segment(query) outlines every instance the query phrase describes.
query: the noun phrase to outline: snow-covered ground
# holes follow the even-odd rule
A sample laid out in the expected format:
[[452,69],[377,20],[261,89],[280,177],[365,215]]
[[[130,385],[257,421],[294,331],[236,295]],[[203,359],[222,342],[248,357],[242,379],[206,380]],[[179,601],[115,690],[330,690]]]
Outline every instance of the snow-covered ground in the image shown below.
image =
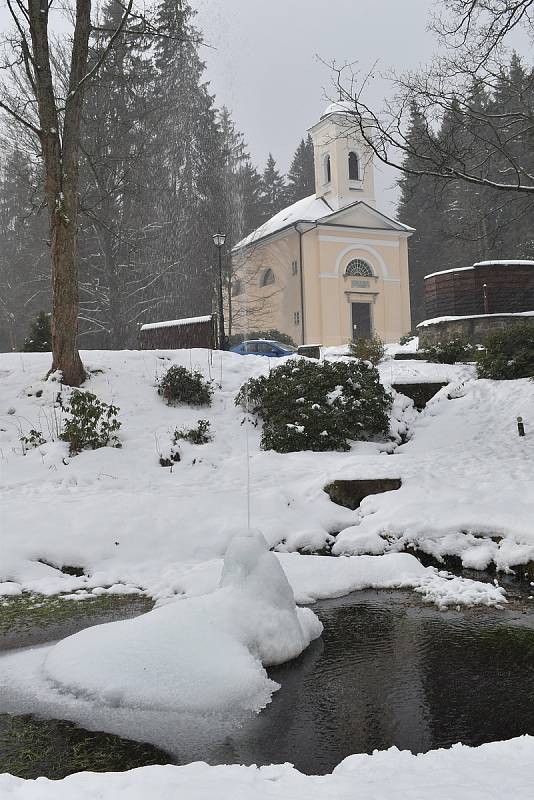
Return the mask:
[[77,773],[57,782],[41,778],[27,781],[8,775],[0,775],[0,796],[15,800],[144,800],[148,798],[182,798],[186,800],[313,800],[417,800],[501,800],[506,797],[516,800],[532,800],[532,763],[534,759],[534,737],[521,737],[510,741],[487,744],[473,749],[458,744],[447,750],[436,750],[417,756],[394,748],[369,755],[353,755],[343,760],[330,776],[305,776],[288,764],[261,767],[229,766],[210,766],[199,762],[180,767],[172,766],[153,766],[122,773]]
[[[86,388],[119,407],[121,449],[106,448],[69,457],[66,444],[55,440],[22,454],[19,437],[35,427],[51,440],[56,423],[51,406],[60,386],[55,381],[42,381],[50,361],[47,354],[0,354],[0,490],[2,494],[0,593],[11,594],[27,589],[47,594],[112,587],[114,592],[140,589],[159,599],[211,590],[229,541],[247,526],[247,436],[250,455],[251,522],[278,551],[320,547],[338,533],[333,552],[340,554],[380,553],[402,549],[409,543],[434,554],[458,553],[468,566],[485,567],[493,558],[502,570],[534,557],[534,492],[531,477],[534,442],[534,384],[527,380],[508,382],[476,381],[473,367],[428,364],[420,361],[386,361],[379,367],[385,383],[447,380],[448,384],[419,415],[404,396],[395,396],[391,426],[398,443],[356,443],[348,453],[274,453],[259,450],[260,432],[234,404],[234,395],[247,377],[263,373],[275,364],[266,358],[194,351],[88,352],[82,355],[92,374]],[[193,366],[220,383],[211,408],[168,407],[157,393],[154,382],[173,362]],[[366,498],[356,512],[334,504],[322,488],[334,479],[401,477],[402,489]],[[169,455],[174,428],[193,426],[200,417],[210,420],[214,440],[205,445],[180,444],[182,459],[170,469],[159,466],[159,455]],[[62,565],[82,566],[86,574],[79,578],[59,571]],[[528,436],[517,437],[516,416],[524,418]],[[317,596],[322,596],[319,562],[314,566]],[[340,593],[346,585],[345,566],[339,565]],[[399,447],[400,434],[412,437]],[[298,583],[292,586],[298,598],[302,596]]]
[[[411,545],[434,555],[458,554],[467,566],[482,568],[494,560],[502,570],[534,558],[534,492],[531,466],[534,455],[534,385],[531,381],[496,382],[475,380],[473,367],[387,359],[379,367],[384,384],[426,381],[448,383],[419,415],[406,397],[396,394],[391,414],[391,442],[355,443],[349,453],[274,453],[259,450],[260,428],[233,404],[236,392],[248,377],[261,375],[279,362],[258,357],[197,351],[89,352],[81,354],[92,375],[85,388],[119,407],[121,449],[107,448],[69,457],[67,445],[57,439],[58,413],[53,407],[60,384],[43,378],[50,363],[47,354],[0,354],[0,596],[30,591],[83,598],[103,592],[143,592],[158,600],[156,610],[137,620],[94,629],[52,646],[7,654],[0,658],[2,710],[33,710],[90,725],[97,708],[102,729],[128,734],[133,714],[143,712],[144,724],[160,729],[162,704],[168,714],[183,714],[188,679],[204,680],[206,692],[215,691],[214,711],[229,703],[253,710],[268,702],[275,686],[262,667],[292,657],[321,631],[312,611],[294,606],[368,587],[411,588],[438,607],[478,604],[500,606],[506,602],[503,589],[492,584],[465,580],[422,566],[414,556],[400,551]],[[505,774],[508,794],[526,799],[526,765],[534,754],[534,740],[527,738],[474,749],[460,747],[416,757],[395,750],[345,760],[330,777],[305,777],[288,766],[264,768],[188,766],[147,768],[116,776],[78,775],[57,783],[0,777],[0,793],[15,797],[141,797],[181,793],[188,797],[313,797],[462,798],[493,797]],[[198,369],[218,383],[211,408],[168,407],[157,394],[156,378],[174,363]],[[323,488],[334,479],[401,478],[400,490],[366,498],[356,512],[333,504]],[[250,471],[251,544],[260,540],[257,529],[277,555],[262,551],[269,563],[250,593],[242,580],[252,564],[244,552],[232,553],[247,531],[247,467]],[[180,444],[181,460],[171,468],[159,466],[159,458],[170,454],[172,431],[194,426],[198,419],[209,419],[214,440],[204,445]],[[143,711],[138,680],[159,647],[154,665],[169,664],[145,695],[153,718]],[[209,639],[229,654],[217,686],[210,683],[221,663],[208,664],[199,641]],[[24,453],[19,439],[33,428],[41,431],[48,442]],[[176,659],[174,643],[195,642],[190,659]],[[296,551],[321,549],[326,543],[339,558],[304,555]],[[517,437],[516,416],[523,416],[528,436]],[[82,670],[83,653],[103,654]],[[60,570],[63,565],[82,567],[80,578]],[[125,677],[120,671],[123,663],[134,665]],[[330,351],[326,357],[343,358],[342,351]],[[278,587],[262,595],[261,585]]]

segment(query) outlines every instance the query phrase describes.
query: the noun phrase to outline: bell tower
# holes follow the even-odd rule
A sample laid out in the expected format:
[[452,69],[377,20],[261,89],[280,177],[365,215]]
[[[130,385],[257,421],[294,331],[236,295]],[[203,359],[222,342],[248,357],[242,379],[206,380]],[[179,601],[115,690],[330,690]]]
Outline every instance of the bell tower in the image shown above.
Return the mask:
[[322,197],[335,211],[356,202],[363,201],[374,207],[375,203],[373,157],[372,151],[363,139],[359,131],[349,104],[341,101],[330,104],[325,110],[319,121],[309,129],[314,147],[315,175],[315,188],[317,197]]

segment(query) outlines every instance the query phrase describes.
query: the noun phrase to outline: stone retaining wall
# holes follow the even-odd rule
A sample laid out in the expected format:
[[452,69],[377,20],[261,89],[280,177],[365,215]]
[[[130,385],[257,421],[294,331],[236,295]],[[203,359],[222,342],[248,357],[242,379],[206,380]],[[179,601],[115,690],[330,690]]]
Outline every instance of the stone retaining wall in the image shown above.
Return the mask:
[[442,341],[447,341],[459,337],[467,337],[471,343],[484,345],[489,332],[498,328],[504,328],[519,323],[523,323],[534,326],[534,315],[530,316],[521,314],[491,314],[489,315],[451,317],[447,319],[421,322],[417,327],[419,338],[419,346],[421,350]]

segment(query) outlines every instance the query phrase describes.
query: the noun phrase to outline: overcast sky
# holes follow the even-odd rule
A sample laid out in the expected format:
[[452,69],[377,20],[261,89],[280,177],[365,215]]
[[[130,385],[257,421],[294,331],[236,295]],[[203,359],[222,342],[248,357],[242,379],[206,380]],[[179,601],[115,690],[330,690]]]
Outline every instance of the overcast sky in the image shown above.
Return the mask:
[[[212,49],[203,48],[202,54],[207,63],[207,74],[219,105],[225,104],[230,108],[237,125],[244,133],[254,162],[261,168],[271,150],[281,170],[286,170],[299,140],[319,117],[326,104],[325,97],[334,95],[330,71],[317,58],[330,62],[358,61],[360,68],[369,69],[377,60],[384,71],[389,65],[401,70],[427,62],[432,54],[434,42],[426,27],[433,0],[191,0],[198,12],[197,23]],[[395,205],[396,191],[389,188],[395,180],[396,173],[378,174],[378,206],[390,212]],[[376,102],[381,102],[384,86],[379,82],[375,88]]]
[[[391,67],[399,71],[428,63],[436,43],[426,28],[434,0],[189,0],[198,13],[196,23],[203,33],[208,46],[202,48],[202,56],[207,64],[207,76],[218,105],[228,105],[238,127],[245,135],[253,161],[260,169],[264,166],[268,153],[272,152],[281,170],[286,171],[296,147],[310,125],[317,121],[327,102],[327,96],[335,96],[329,69],[320,61],[357,62],[363,72],[377,62],[377,73]],[[396,205],[395,172],[377,166],[377,206],[391,213]],[[379,107],[386,89],[386,85],[377,79],[369,96]],[[7,14],[5,0],[0,0],[0,27],[6,26]]]

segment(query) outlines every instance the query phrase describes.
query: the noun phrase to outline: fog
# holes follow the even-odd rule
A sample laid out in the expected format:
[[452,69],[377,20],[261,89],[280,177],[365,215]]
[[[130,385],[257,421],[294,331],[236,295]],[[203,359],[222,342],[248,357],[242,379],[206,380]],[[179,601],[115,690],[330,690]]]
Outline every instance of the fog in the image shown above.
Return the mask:
[[[207,44],[202,53],[207,65],[207,74],[219,103],[229,107],[238,126],[245,134],[254,162],[261,167],[270,151],[283,171],[287,169],[295,148],[310,126],[319,118],[328,98],[336,97],[331,71],[323,62],[355,62],[363,74],[376,64],[376,72],[386,72],[391,66],[399,71],[425,63],[430,59],[435,43],[427,27],[433,0],[331,0],[327,3],[316,0],[226,0],[193,0],[198,12],[197,23],[202,30]],[[377,201],[380,208],[392,212],[398,195],[394,186],[397,175],[394,170],[385,170],[377,165]],[[370,82],[369,97],[379,105],[388,88],[386,82],[376,78]]]

